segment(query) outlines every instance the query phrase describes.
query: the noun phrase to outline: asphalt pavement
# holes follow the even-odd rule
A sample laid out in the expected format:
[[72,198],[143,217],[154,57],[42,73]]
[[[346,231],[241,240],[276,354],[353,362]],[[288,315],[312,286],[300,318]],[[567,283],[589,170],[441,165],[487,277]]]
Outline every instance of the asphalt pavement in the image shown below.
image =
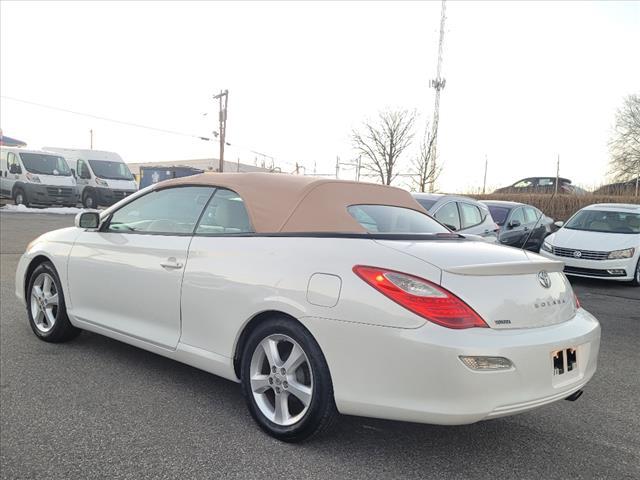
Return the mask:
[[525,414],[458,427],[431,426],[343,416],[333,431],[301,446],[281,443],[261,433],[248,414],[238,385],[182,364],[92,333],[84,332],[75,340],[65,344],[47,344],[36,339],[27,323],[26,313],[13,294],[16,263],[29,241],[41,233],[73,224],[72,215],[0,213],[0,479],[45,479],[240,478],[352,479],[403,478],[518,478],[547,479],[640,478],[640,289],[600,281],[574,280],[574,285],[583,306],[597,317],[603,326],[599,370],[577,402],[561,401]]

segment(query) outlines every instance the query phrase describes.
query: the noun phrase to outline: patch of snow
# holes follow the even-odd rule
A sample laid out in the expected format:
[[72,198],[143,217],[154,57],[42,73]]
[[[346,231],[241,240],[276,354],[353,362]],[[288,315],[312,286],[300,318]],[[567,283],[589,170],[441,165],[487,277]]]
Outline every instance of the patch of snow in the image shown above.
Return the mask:
[[72,207],[59,207],[39,208],[35,208],[27,207],[23,205],[18,205],[8,204],[1,208],[0,207],[0,212],[13,213],[28,213],[51,214],[62,214],[75,215],[79,213],[84,210],[82,208]]

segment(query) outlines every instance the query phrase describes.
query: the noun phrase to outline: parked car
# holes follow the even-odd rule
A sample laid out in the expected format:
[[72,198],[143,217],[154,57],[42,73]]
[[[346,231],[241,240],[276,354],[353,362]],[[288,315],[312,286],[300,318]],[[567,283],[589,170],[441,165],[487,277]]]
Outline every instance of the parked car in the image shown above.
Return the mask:
[[64,157],[60,155],[37,150],[29,150],[21,148],[1,147],[0,152],[0,194],[4,197],[13,199],[15,204],[29,206],[33,205],[48,206],[54,205],[69,206],[75,206],[78,200],[78,190],[70,169]]
[[635,195],[637,186],[640,185],[640,177],[638,177],[625,182],[620,182],[608,184],[601,187],[594,191],[594,194],[603,195]]
[[598,278],[621,281],[629,281],[636,286],[640,286],[640,205],[628,204],[594,204],[582,209],[572,216],[561,229],[546,239],[540,253],[549,259],[562,260],[565,264],[564,272],[569,275]]
[[488,208],[483,204],[471,198],[462,196],[422,193],[412,193],[416,201],[439,221],[453,231],[461,233],[478,235],[491,242],[497,241],[497,234],[499,227],[494,221]]
[[565,398],[576,399],[596,370],[601,331],[597,320],[580,307],[559,261],[471,239],[451,232],[425,213],[407,191],[387,186],[299,176],[258,173],[239,174],[208,173],[155,183],[101,212],[85,211],[76,216],[75,227],[49,232],[30,243],[17,268],[16,293],[27,308],[28,321],[36,337],[49,343],[70,340],[85,328],[241,383],[250,413],[262,429],[282,441],[300,441],[326,427],[338,413],[448,425],[470,423],[522,412]]
[[492,216],[499,227],[498,236],[498,242],[505,245],[521,248],[535,252],[539,252],[545,237],[557,229],[552,218],[545,215],[536,207],[518,202],[489,200],[483,202],[489,209]]
[[126,163],[117,153],[105,151],[61,148],[55,147],[45,147],[46,150],[64,155],[68,162],[77,181],[81,201],[83,206],[90,209],[100,206],[109,206],[138,190],[137,184]]
[[[556,192],[556,177],[530,177],[517,181],[512,185],[495,190],[494,193],[547,193],[551,194]],[[567,194],[583,194],[587,192],[582,189],[571,185],[571,180],[564,178],[559,178],[558,193]]]

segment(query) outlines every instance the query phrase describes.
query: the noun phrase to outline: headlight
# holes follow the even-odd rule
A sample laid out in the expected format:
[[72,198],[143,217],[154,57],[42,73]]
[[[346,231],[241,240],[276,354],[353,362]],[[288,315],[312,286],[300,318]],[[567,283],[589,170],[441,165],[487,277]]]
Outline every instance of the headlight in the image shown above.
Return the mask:
[[33,183],[41,183],[41,182],[38,176],[30,173],[27,173],[26,176],[27,180],[28,180]]
[[95,180],[97,185],[103,186],[104,187],[108,187],[108,182],[100,178],[96,177]]
[[635,248],[630,248],[626,249],[618,250],[610,252],[607,258],[610,259],[620,259],[629,258],[633,257],[633,256],[635,252]]
[[553,248],[551,244],[546,241],[544,241],[541,248],[543,248],[541,249],[550,253],[553,253]]

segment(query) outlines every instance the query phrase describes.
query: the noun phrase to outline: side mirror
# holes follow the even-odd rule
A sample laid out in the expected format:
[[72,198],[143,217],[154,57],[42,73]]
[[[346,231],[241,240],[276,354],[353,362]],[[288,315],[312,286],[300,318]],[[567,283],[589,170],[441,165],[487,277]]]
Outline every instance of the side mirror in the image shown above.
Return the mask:
[[98,212],[94,211],[83,211],[76,215],[74,223],[76,227],[84,229],[97,230],[100,225],[100,216]]
[[512,228],[518,227],[521,226],[521,222],[518,220],[513,220],[509,222],[509,227]]
[[555,224],[554,225],[558,227],[559,228],[563,227],[564,223],[563,221],[557,221],[553,223]]
[[20,166],[15,164],[11,164],[9,168],[9,172],[13,174],[21,174],[22,172],[22,170]]
[[75,178],[76,178],[76,173],[75,169],[71,169],[72,176]]

